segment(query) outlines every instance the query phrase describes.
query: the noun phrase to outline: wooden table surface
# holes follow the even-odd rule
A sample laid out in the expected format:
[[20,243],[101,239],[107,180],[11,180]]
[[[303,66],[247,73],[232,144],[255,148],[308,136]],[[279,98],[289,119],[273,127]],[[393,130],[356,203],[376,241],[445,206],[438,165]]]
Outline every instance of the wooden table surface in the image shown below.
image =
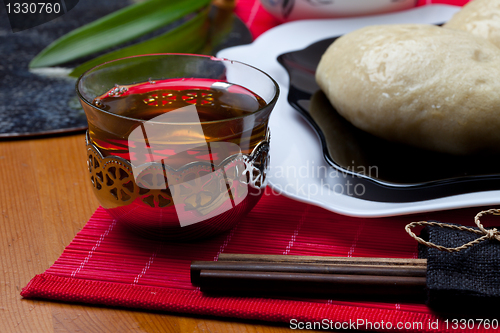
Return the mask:
[[0,252],[2,271],[0,282],[0,332],[198,332],[290,332],[286,325],[278,326],[266,323],[242,322],[204,317],[183,316],[166,313],[153,313],[123,309],[22,299],[20,292],[33,276],[43,273],[60,255],[76,234],[81,230],[98,206],[90,187],[86,162],[84,134],[69,136],[0,142],[0,233],[1,237]]

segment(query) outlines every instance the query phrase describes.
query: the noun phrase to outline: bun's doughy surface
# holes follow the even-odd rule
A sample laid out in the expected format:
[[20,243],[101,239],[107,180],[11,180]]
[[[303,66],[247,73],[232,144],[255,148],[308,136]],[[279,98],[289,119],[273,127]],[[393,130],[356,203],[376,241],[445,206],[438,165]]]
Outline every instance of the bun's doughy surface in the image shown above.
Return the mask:
[[500,50],[487,40],[477,38],[466,32],[427,25],[385,25],[367,27],[342,36],[331,45],[322,57],[316,72],[316,81],[340,114],[357,127],[382,138],[436,151],[455,154],[467,154],[479,152],[500,151]]
[[498,47],[500,48],[500,0],[475,0],[468,3],[445,24],[444,27],[448,28],[461,30],[469,32],[477,36],[487,39]]

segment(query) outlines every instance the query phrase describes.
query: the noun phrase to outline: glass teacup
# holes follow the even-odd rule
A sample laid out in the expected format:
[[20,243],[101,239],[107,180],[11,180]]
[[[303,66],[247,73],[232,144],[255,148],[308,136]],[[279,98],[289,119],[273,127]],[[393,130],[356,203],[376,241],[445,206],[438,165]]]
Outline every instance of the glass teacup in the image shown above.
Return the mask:
[[79,78],[76,88],[88,120],[87,153],[91,184],[100,203],[114,219],[144,236],[168,239],[191,239],[210,236],[229,229],[254,207],[262,195],[266,184],[266,171],[269,160],[269,138],[268,120],[279,94],[279,87],[271,77],[258,69],[239,62],[205,56],[181,54],[158,54],[124,58],[100,65],[88,71]]

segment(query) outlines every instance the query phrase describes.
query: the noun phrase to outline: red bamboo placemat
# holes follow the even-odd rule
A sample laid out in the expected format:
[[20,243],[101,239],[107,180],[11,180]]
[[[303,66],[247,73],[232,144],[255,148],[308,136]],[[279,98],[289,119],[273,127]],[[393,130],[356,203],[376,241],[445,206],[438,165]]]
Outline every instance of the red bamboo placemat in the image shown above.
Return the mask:
[[[440,319],[424,305],[331,300],[309,299],[277,299],[207,296],[190,284],[189,268],[191,260],[216,260],[220,253],[247,253],[270,254],[346,256],[404,257],[413,258],[417,256],[417,244],[404,232],[404,226],[411,221],[426,219],[435,219],[469,225],[479,208],[397,217],[371,219],[342,216],[308,204],[295,201],[282,196],[266,195],[248,216],[229,232],[204,241],[189,243],[172,243],[143,239],[129,232],[111,218],[103,209],[99,208],[58,259],[45,273],[35,276],[23,290],[21,296],[28,298],[41,298],[69,302],[77,302],[145,309],[260,320],[288,322],[292,319],[307,321],[319,321],[326,319],[341,323],[346,323],[361,320],[372,323],[389,322],[395,327],[400,323],[422,323],[422,331],[445,332],[444,326],[437,330],[427,327],[428,323]],[[360,324],[358,329],[371,328]]]

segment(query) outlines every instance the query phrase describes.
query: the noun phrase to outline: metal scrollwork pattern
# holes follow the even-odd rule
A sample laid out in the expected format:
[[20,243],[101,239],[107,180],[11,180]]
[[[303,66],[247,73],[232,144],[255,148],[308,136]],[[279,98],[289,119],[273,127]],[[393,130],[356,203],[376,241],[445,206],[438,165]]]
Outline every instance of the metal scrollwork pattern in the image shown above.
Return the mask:
[[267,180],[266,173],[269,163],[270,159],[269,150],[269,134],[267,140],[261,142],[257,145],[253,151],[250,156],[244,156],[243,158],[245,162],[245,169],[243,173],[246,177],[248,186],[249,185],[256,188],[264,188],[267,184]]
[[156,162],[141,166],[135,170],[129,161],[117,156],[111,156],[103,157],[99,150],[91,141],[87,133],[86,141],[87,145],[87,161],[93,190],[105,208],[123,206],[136,201],[153,208],[162,208],[172,206],[174,202],[174,197],[181,198],[186,210],[208,211],[220,202],[225,194],[229,193],[232,199],[236,200],[235,196],[246,192],[241,186],[250,186],[256,188],[263,188],[267,185],[266,172],[269,162],[269,135],[255,147],[250,155],[239,154],[228,157],[217,166],[207,162],[198,162],[190,163],[178,169],[173,169]]

